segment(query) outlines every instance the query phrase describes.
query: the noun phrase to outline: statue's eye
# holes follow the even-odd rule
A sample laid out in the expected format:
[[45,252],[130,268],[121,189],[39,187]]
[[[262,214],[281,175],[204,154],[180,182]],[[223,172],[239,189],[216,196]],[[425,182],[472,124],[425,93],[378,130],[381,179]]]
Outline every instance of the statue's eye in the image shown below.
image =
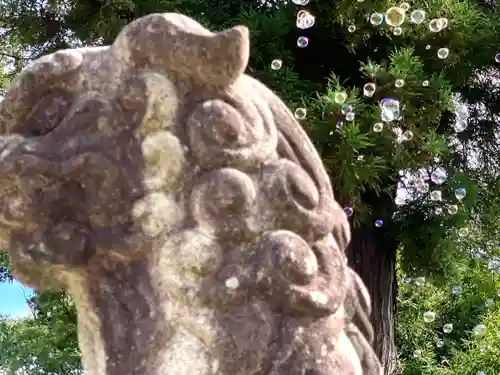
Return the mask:
[[24,123],[19,125],[14,131],[25,136],[39,136],[47,134],[57,127],[67,113],[71,105],[72,99],[70,93],[59,91],[52,91],[48,93],[38,101],[31,111]]

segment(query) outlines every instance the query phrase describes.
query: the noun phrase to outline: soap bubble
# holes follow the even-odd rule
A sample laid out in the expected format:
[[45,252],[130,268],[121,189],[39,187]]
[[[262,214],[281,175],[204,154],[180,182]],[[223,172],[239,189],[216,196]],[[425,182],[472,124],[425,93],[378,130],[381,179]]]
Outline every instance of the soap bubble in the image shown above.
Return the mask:
[[430,199],[433,201],[441,201],[442,199],[442,192],[439,190],[435,190],[430,193]]
[[364,96],[368,97],[372,97],[374,94],[376,89],[376,85],[373,83],[366,83],[363,88],[363,92]]
[[344,105],[343,105],[341,109],[341,113],[344,115],[346,115],[354,111],[354,107],[352,105],[346,104]]
[[309,43],[309,39],[306,37],[302,36],[297,39],[297,45],[299,48],[303,48],[307,47]]
[[495,62],[500,63],[500,53],[498,54],[496,54],[495,57]]
[[443,29],[447,27],[448,25],[448,19],[444,17],[442,17],[438,19],[438,21],[440,25],[441,29]]
[[455,189],[455,195],[458,200],[461,200],[465,198],[466,194],[466,189],[462,187]]
[[355,32],[356,28],[356,26],[354,25],[349,25],[348,28],[348,32],[352,33]]
[[479,324],[475,326],[473,330],[473,335],[477,337],[483,336],[486,326],[483,324]]
[[387,10],[385,15],[386,23],[390,26],[394,27],[402,25],[405,19],[405,10],[399,7],[392,7]]
[[293,3],[300,6],[304,6],[308,4],[309,2],[309,0],[292,0]]
[[382,111],[381,114],[381,120],[384,122],[392,122],[395,118],[392,117],[390,113]]
[[372,13],[370,17],[370,23],[375,26],[378,26],[382,24],[384,20],[384,15],[380,13]]
[[447,208],[448,213],[452,215],[456,214],[458,211],[458,206],[456,205],[449,205]]
[[411,131],[407,130],[402,133],[402,140],[405,141],[410,141],[413,137],[413,133]]
[[373,125],[373,131],[376,132],[381,132],[383,129],[383,123],[379,122]]
[[437,19],[432,19],[429,23],[429,30],[432,32],[436,33],[442,30],[442,26],[441,22]]
[[406,2],[402,2],[404,3],[401,3],[399,7],[405,11],[405,12],[409,10],[410,8],[410,4]]
[[439,167],[438,166],[431,174],[431,179],[435,184],[440,185],[445,182],[445,181],[447,178],[447,173],[443,168]]
[[469,230],[468,227],[462,227],[458,229],[458,234],[460,237],[464,237],[468,235],[469,234]]
[[297,13],[296,23],[296,27],[300,29],[308,29],[312,27],[314,25],[315,21],[315,17],[307,11],[303,10],[302,10]]
[[429,81],[428,80],[424,80],[422,83],[423,88],[424,87],[428,87],[429,85]]
[[385,122],[391,122],[398,118],[400,115],[400,110],[399,103],[400,102],[395,99],[389,98],[385,98],[380,101],[381,115],[381,119]]
[[378,227],[382,227],[383,223],[383,220],[381,219],[377,219],[375,222],[375,226]]
[[346,114],[345,117],[347,121],[353,121],[355,117],[355,113],[354,112],[350,112]]
[[411,12],[410,18],[411,22],[415,24],[420,24],[424,21],[426,16],[426,12],[424,10],[418,9]]
[[437,207],[434,209],[434,213],[437,215],[441,215],[442,213],[442,209],[441,207]]
[[448,323],[443,325],[443,332],[447,334],[452,332],[453,328],[453,324],[452,323]]
[[301,107],[302,108],[297,108],[294,113],[296,119],[300,120],[305,119],[307,112],[307,110],[306,109]]
[[436,347],[438,348],[442,348],[444,345],[444,341],[442,340],[437,340],[436,343]]
[[426,45],[425,49],[426,47],[426,50],[430,50],[431,49],[431,45]]
[[348,206],[344,208],[344,211],[347,217],[351,217],[352,216],[354,211],[352,210],[354,209]]
[[395,86],[396,88],[400,88],[404,86],[405,82],[403,79],[396,79],[395,82]]
[[271,63],[271,69],[275,70],[279,70],[282,66],[282,60],[278,59],[274,59]]
[[426,311],[425,313],[424,311],[423,318],[424,322],[429,323],[433,322],[435,320],[436,316],[435,312],[431,311]]
[[338,120],[337,124],[336,125],[336,129],[338,132],[342,132],[343,128],[343,122],[342,120]]
[[338,104],[343,104],[347,98],[347,93],[345,92],[336,92],[334,95],[334,102]]
[[400,36],[401,35],[403,30],[402,29],[401,27],[395,27],[393,30],[393,35],[398,36]]
[[446,59],[448,57],[449,53],[449,49],[447,48],[439,48],[437,52],[437,55],[439,59]]
[[461,285],[456,285],[455,286],[454,285],[452,289],[452,293],[454,296],[458,296],[461,293],[463,289]]

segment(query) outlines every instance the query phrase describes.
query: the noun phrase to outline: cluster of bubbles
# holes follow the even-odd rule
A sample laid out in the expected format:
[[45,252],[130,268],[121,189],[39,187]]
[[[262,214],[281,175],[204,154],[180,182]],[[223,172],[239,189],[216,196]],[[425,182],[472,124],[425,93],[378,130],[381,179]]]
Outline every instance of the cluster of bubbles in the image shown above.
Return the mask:
[[[388,26],[392,27],[392,31],[395,36],[403,35],[403,30],[402,26],[407,18],[407,13],[411,6],[405,2],[398,6],[389,8],[385,13],[386,14],[375,12],[369,16],[370,23],[374,26],[381,26],[385,22]],[[437,33],[448,27],[448,19],[444,17],[432,19],[429,21],[428,26],[429,31],[433,33]],[[425,21],[426,17],[426,12],[421,9],[415,9],[410,14],[409,20],[412,24],[419,25]],[[449,49],[445,47],[442,47],[437,50],[437,57],[440,59],[446,59],[450,53]],[[352,33],[354,30],[349,29]],[[432,47],[428,45],[429,49]]]
[[[406,182],[401,184],[407,189],[412,188],[414,193],[418,196],[424,194],[428,194],[430,201],[435,202],[434,213],[436,215],[440,215],[445,212],[450,215],[454,215],[458,213],[460,207],[456,204],[461,202],[467,196],[467,191],[465,187],[458,186],[454,190],[454,196],[457,202],[447,202],[439,204],[439,203],[444,201],[443,192],[439,187],[439,186],[444,184],[448,177],[445,169],[441,167],[437,167],[430,171],[426,168],[421,168],[414,172],[403,172],[401,174]],[[397,195],[395,202],[398,205],[404,205],[406,202],[407,196]],[[469,228],[466,226],[458,229],[458,235],[461,237],[465,237],[469,232]],[[434,187],[431,191],[430,187],[432,182]]]
[[[374,26],[380,26],[385,22],[388,26],[393,27],[392,31],[395,36],[403,35],[403,28],[401,27],[407,18],[407,14],[411,7],[409,3],[404,2],[397,6],[390,7],[385,13],[374,12],[369,17],[369,22]],[[297,15],[296,24],[299,29],[307,29],[312,27],[315,22],[315,17],[306,10],[300,10]],[[447,28],[448,24],[448,19],[444,17],[430,19],[428,23],[428,28],[430,32],[437,33]],[[419,25],[425,21],[427,15],[425,10],[421,9],[414,9],[409,15],[409,19],[412,24]],[[450,51],[447,47],[442,47],[437,50],[437,57],[440,59],[446,59],[449,55]],[[308,46],[310,40],[306,37],[302,36],[297,39],[297,44],[299,48],[304,48]],[[292,0],[295,5],[302,6],[306,6],[310,0]],[[351,34],[356,31],[356,27],[353,23],[348,26],[348,30]],[[495,62],[500,63],[500,52],[495,55]],[[432,48],[428,44],[427,49]],[[359,3],[365,0],[358,0]]]
[[[479,323],[472,328],[472,336],[477,339],[483,337],[487,328],[485,324]],[[428,310],[423,312],[422,317],[423,322],[429,324],[435,322],[437,318],[436,311]],[[422,287],[425,283],[425,277],[418,277],[413,280],[408,277],[404,277],[402,282],[406,285],[413,283],[418,287]],[[444,334],[449,334],[453,332],[455,326],[450,321],[443,324],[441,329]],[[451,294],[455,297],[458,297],[463,291],[463,287],[460,285],[454,285],[451,290]],[[487,298],[484,303],[485,308],[489,308],[493,306],[494,302],[494,298]],[[414,358],[422,358],[422,352],[420,349],[416,349],[413,353]],[[444,347],[445,343],[444,339],[438,339],[436,342],[436,346],[440,348]],[[497,294],[500,298],[500,289]],[[496,334],[500,337],[500,331]]]
[[[439,202],[443,200],[443,195],[441,190],[437,189],[429,192],[430,188],[430,183],[426,181],[429,179],[436,185],[441,185],[447,180],[447,173],[445,169],[441,167],[437,167],[430,173],[424,168],[421,169],[417,177],[414,181],[414,185],[417,191],[421,193],[428,193],[431,201]],[[380,112],[380,120],[373,125],[372,130],[376,133],[382,132],[384,128],[384,123],[390,123],[401,118],[401,106],[398,100],[391,98],[384,98],[379,102]],[[341,109],[341,113],[344,117],[345,121],[349,122],[355,120],[355,109],[353,105],[345,103],[349,95],[344,91],[339,91],[334,93],[333,100]],[[392,128],[400,142],[413,140],[413,133],[409,130],[403,130],[399,128]],[[376,83],[366,83],[363,88],[363,96],[371,98],[376,91]],[[466,194],[466,189],[458,186],[455,190],[455,196],[458,201],[464,200]],[[451,215],[458,213],[458,206],[455,204],[450,204],[446,206],[447,212]],[[305,118],[305,109],[300,108],[296,110],[295,116],[298,120]],[[344,210],[347,216],[350,217],[355,213],[353,207],[347,206]],[[463,237],[468,234],[468,227],[463,227],[458,230],[459,236]],[[403,79],[397,79],[395,82],[395,88],[402,88],[405,83]],[[383,226],[383,220],[379,218],[375,222],[375,226],[379,227]],[[439,206],[435,210],[435,214],[443,214],[443,207]],[[404,200],[396,198],[396,204],[404,204]]]
[[[475,338],[476,337],[480,337],[484,335],[486,328],[485,324],[482,324],[482,323],[475,326],[472,331]],[[426,323],[431,323],[435,321],[436,319],[436,313],[433,311],[425,311],[423,314],[423,321]],[[453,324],[451,323],[445,323],[442,328],[443,332],[443,333],[448,334],[452,332],[453,330]],[[491,306],[493,302],[493,299],[489,299],[491,302],[489,306]]]
[[[372,13],[369,17],[369,22],[374,26],[380,26],[385,23],[392,28],[392,33],[397,36],[403,33],[403,25],[408,18],[413,25],[421,25],[426,21],[427,13],[421,9],[416,9],[410,12],[410,4],[403,3],[398,6],[389,8],[385,13]],[[397,99],[389,97],[379,99],[380,119],[373,124],[372,129],[373,133],[382,133],[386,127],[392,128],[398,142],[406,142],[413,139],[413,134],[410,130],[388,125],[402,119],[402,112],[404,108]],[[448,177],[447,171],[440,166],[431,170],[422,167],[411,179],[416,192],[423,194],[428,194],[430,201],[438,203],[444,201],[443,192],[439,187],[445,183]],[[343,119],[338,121],[337,130],[342,131],[344,121],[351,122],[355,120],[356,114],[354,105],[349,104],[347,91],[338,91],[333,94],[333,101],[340,109]],[[459,203],[467,196],[466,187],[455,187],[454,194],[456,201],[438,205],[433,209],[436,215],[446,214],[455,215],[459,210]],[[301,30],[305,30],[314,26],[316,17],[306,10],[302,9],[296,14],[296,27]],[[468,112],[466,107],[457,103],[455,113],[456,120],[453,126],[457,133],[466,129],[468,120]],[[428,20],[428,31],[437,34],[448,27],[448,18],[442,17]],[[363,85],[363,96],[367,98],[374,98],[377,92],[377,83],[369,82]],[[437,317],[436,312],[430,310],[423,313],[423,321],[430,324],[436,321]],[[304,120],[307,115],[307,108],[299,107],[294,110],[294,115],[297,120]],[[482,337],[486,329],[485,324],[477,324],[472,331],[474,337]],[[451,51],[445,47],[437,48],[437,58],[441,60],[447,59]],[[418,277],[414,279],[405,278],[404,283],[412,283],[420,288],[426,282],[424,277]],[[453,322],[444,322],[441,329],[444,334],[450,334],[454,329]],[[309,46],[309,39],[301,35],[297,40],[297,47],[302,48]],[[393,84],[395,90],[402,90],[405,86],[405,80],[401,78],[396,78]],[[271,63],[271,69],[278,70],[282,68],[283,62],[279,59],[274,59]],[[463,290],[462,285],[454,285],[451,291],[453,296],[459,296]],[[466,226],[458,229],[458,235],[465,238],[469,233],[469,228]],[[354,207],[346,206],[344,210],[346,216],[351,217],[354,213]],[[495,269],[500,273],[500,257],[494,265],[492,260],[490,270]],[[296,5],[303,6],[308,4],[310,0],[292,0]],[[375,228],[384,226],[384,220],[380,218],[374,221]],[[494,302],[493,297],[485,300],[485,307],[491,307]],[[435,344],[439,349],[445,345],[445,340],[438,339]],[[353,33],[357,30],[356,25],[350,24],[347,28],[348,32]],[[396,198],[396,204],[400,205],[405,203],[406,198]],[[421,350],[416,349],[414,353],[414,358],[420,358],[422,354]],[[423,80],[421,86],[427,88],[430,84],[429,80]],[[495,56],[495,61],[500,63],[500,53]],[[363,155],[359,155],[356,160],[363,161]],[[426,49],[430,50],[433,46],[427,44]],[[486,375],[481,370],[476,375]]]
[[[370,23],[375,26],[383,25],[384,20],[389,27],[400,27],[406,21],[406,15],[410,8],[409,3],[402,3],[400,6],[392,7],[387,10],[385,14],[377,13],[373,13],[370,17]],[[429,30],[434,33],[439,32],[448,26],[448,20],[444,17],[439,18],[430,19],[428,26]],[[417,25],[422,24],[426,18],[426,12],[421,9],[415,9],[410,14],[410,22]]]
[[[305,10],[301,10],[297,13],[296,20],[296,26],[298,29],[305,30],[310,28],[314,26],[315,22],[315,18],[312,14]],[[306,48],[309,44],[309,39],[304,36],[299,36],[297,40],[297,46],[300,48]],[[306,5],[309,1],[298,1],[299,5]]]

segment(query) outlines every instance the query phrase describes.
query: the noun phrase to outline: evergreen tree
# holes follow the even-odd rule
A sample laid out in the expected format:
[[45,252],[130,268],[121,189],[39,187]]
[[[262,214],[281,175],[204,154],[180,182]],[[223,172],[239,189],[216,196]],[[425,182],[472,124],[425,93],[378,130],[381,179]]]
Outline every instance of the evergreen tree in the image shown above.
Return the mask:
[[[62,48],[110,43],[125,24],[148,13],[177,11],[193,17],[208,28],[220,29],[242,23],[250,28],[252,41],[249,73],[273,88],[290,106],[313,139],[330,173],[337,198],[352,219],[353,237],[348,253],[350,262],[366,283],[373,298],[376,351],[390,373],[395,353],[393,330],[396,295],[396,252],[402,250],[402,266],[409,275],[451,279],[460,274],[460,260],[468,256],[459,244],[486,236],[498,216],[497,177],[500,156],[496,122],[500,107],[498,84],[500,25],[496,4],[469,0],[436,0],[397,4],[386,1],[279,1],[157,0],[63,1],[5,0],[0,11],[0,26],[6,28],[2,42],[20,67],[25,60]],[[399,187],[405,187],[408,197],[406,202],[395,194]]]

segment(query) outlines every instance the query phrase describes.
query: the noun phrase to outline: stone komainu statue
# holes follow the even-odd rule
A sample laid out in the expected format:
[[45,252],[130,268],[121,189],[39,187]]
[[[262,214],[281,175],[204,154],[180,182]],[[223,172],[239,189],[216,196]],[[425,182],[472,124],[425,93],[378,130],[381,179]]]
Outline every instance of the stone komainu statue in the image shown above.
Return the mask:
[[79,340],[87,375],[301,375],[380,374],[380,365],[370,346],[373,334],[369,319],[370,299],[359,277],[348,267],[344,251],[350,239],[348,222],[341,208],[334,199],[329,179],[314,147],[284,104],[264,85],[244,74],[249,55],[248,29],[239,27],[213,34],[189,18],[176,14],[153,14],[136,20],[123,30],[111,47],[65,50],[41,58],[25,69],[9,88],[0,107],[1,144],[0,155],[0,231],[1,247],[9,250],[16,278],[37,289],[60,286],[68,290],[75,300],[79,315]]

